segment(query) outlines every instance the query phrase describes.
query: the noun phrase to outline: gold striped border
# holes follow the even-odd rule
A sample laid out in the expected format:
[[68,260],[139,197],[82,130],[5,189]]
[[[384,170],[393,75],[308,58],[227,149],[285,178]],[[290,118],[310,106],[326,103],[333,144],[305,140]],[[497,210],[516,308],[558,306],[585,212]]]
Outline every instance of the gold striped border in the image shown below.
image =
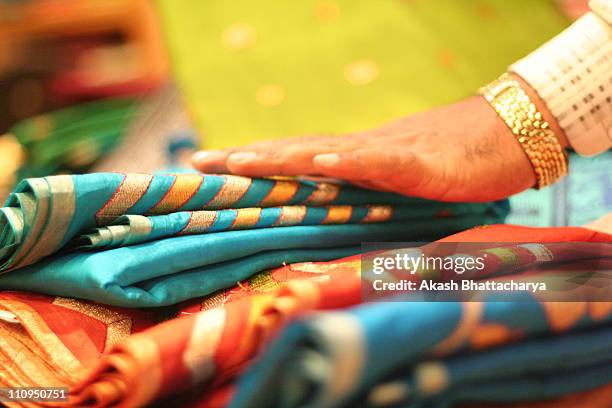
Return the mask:
[[1,299],[0,303],[5,309],[15,314],[30,334],[38,346],[45,350],[51,361],[50,362],[57,370],[61,371],[62,376],[71,381],[75,381],[82,373],[83,366],[80,362],[49,327],[34,309],[24,303],[15,300]]
[[224,307],[225,304],[229,298],[224,291],[220,291],[207,296],[202,300],[200,305],[201,311],[216,309]]
[[137,243],[144,242],[148,237],[152,230],[152,222],[149,217],[138,215],[127,215],[126,217],[128,221],[127,226],[129,227],[129,231],[123,242],[124,245],[131,245]]
[[6,381],[10,382],[13,387],[40,387],[65,386],[65,379],[61,379],[61,375],[57,373],[52,365],[48,363],[46,354],[34,341],[29,335],[24,327],[19,324],[0,322],[0,377]]
[[132,319],[128,316],[109,309],[100,305],[82,302],[75,299],[56,297],[52,304],[63,307],[70,310],[76,311],[82,314],[93,318],[103,323],[107,326],[107,334],[103,352],[108,353],[114,345],[125,339],[131,334],[132,324]]
[[224,183],[222,187],[215,197],[208,202],[202,209],[221,209],[229,207],[243,197],[251,185],[252,179],[250,178],[238,176],[224,176]]
[[5,216],[9,224],[14,226],[14,231],[15,233],[14,238],[14,242],[19,245],[23,239],[23,234],[25,225],[24,222],[24,215],[21,209],[13,207],[4,207],[0,208],[0,212]]
[[518,247],[523,248],[530,252],[534,256],[538,262],[547,262],[551,261],[555,258],[552,253],[545,245],[534,243],[524,244],[518,245]]
[[19,263],[17,267],[30,264],[54,252],[62,242],[70,224],[75,211],[76,201],[72,177],[67,175],[53,176],[46,178],[49,190],[50,197],[49,202],[50,206],[47,224],[42,231],[40,236],[35,243],[29,252]]
[[204,180],[204,176],[196,174],[181,174],[176,176],[174,183],[161,200],[152,208],[148,212],[148,214],[156,215],[157,214],[166,214],[177,210],[187,203],[199,190]]
[[140,200],[147,191],[154,176],[147,174],[126,174],[123,181],[110,199],[96,214],[96,220],[99,226],[107,225],[126,212]]
[[305,217],[307,212],[307,206],[282,206],[280,216],[274,224],[276,226],[282,226],[295,225],[301,223]]
[[340,191],[340,186],[334,184],[326,183],[318,183],[315,190],[311,194],[306,200],[304,204],[319,205],[325,205],[330,203],[337,198]]
[[52,365],[48,363],[46,353],[37,345],[24,327],[20,324],[0,322],[0,377],[12,380],[13,386],[20,387],[30,386],[31,387],[51,387],[66,386],[65,381]]
[[510,248],[500,247],[495,248],[491,248],[483,250],[483,252],[492,254],[497,257],[501,260],[503,266],[519,265],[520,261],[519,255]]
[[245,208],[235,210],[236,215],[231,227],[231,229],[243,229],[255,226],[259,220],[262,208]]
[[341,206],[330,206],[328,209],[328,213],[324,220],[323,220],[322,224],[341,224],[346,223],[350,220],[352,213],[352,206],[346,205]]
[[214,223],[216,219],[216,211],[193,211],[187,224],[183,230],[178,235],[196,234],[206,232]]
[[290,264],[289,269],[293,271],[300,272],[316,274],[325,274],[336,269],[343,268],[350,268],[354,270],[356,275],[360,275],[361,269],[361,261],[362,260],[358,259],[353,261],[346,261],[330,263],[326,262],[306,262]]
[[[7,333],[3,333],[1,321],[0,324],[0,387],[13,387],[34,386],[38,385],[29,378],[23,373],[23,368],[27,369],[23,363],[20,367],[7,357],[7,355],[20,355],[24,356],[28,354],[28,351],[23,352],[20,350],[19,352],[15,351],[16,347],[11,347],[7,340],[11,336]],[[52,384],[53,380],[49,380],[48,383]]]
[[9,264],[7,269],[11,269],[22,265],[22,261],[36,244],[38,239],[42,233],[45,224],[49,216],[49,187],[46,181],[42,178],[29,180],[32,185],[31,189],[37,193],[35,199],[33,193],[19,193],[22,210],[24,217],[24,224],[31,226],[25,235],[23,244],[18,247],[13,259]]
[[300,185],[297,181],[275,181],[275,185],[273,187],[264,199],[260,203],[260,207],[268,207],[282,205],[287,203],[294,197],[298,190]]

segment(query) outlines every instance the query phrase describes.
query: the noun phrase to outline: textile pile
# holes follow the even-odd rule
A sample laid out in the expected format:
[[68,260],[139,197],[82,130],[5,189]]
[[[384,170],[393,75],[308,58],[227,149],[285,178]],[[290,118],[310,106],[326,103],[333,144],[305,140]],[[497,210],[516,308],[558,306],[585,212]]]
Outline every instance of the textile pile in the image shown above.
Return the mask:
[[1,211],[2,247],[2,270],[11,272],[0,277],[0,288],[30,290],[62,296],[74,296],[117,306],[138,307],[162,306],[205,295],[232,285],[262,270],[293,262],[329,260],[358,252],[360,243],[366,241],[431,239],[477,225],[499,221],[507,211],[505,203],[485,204],[447,204],[430,202],[324,183],[193,174],[161,175],[101,173],[95,174],[28,179],[18,185]]
[[[475,279],[529,279],[547,274],[546,265],[585,259],[585,252],[570,250],[576,242],[601,242],[606,250],[597,254],[599,262],[611,262],[610,235],[579,228],[534,228],[497,225],[507,213],[507,203],[455,204],[426,201],[324,182],[194,174],[136,174],[96,173],[24,180],[0,211],[3,274],[0,278],[0,385],[8,387],[64,387],[69,391],[62,401],[21,403],[25,406],[146,406],[154,403],[212,407],[219,406],[444,406],[532,402],[557,407],[579,397],[603,408],[611,399],[611,302],[548,302],[529,292],[511,301],[422,302],[408,297],[367,302],[363,294],[361,241],[392,241],[482,242],[493,257]],[[537,241],[541,248],[520,244]],[[539,257],[544,248],[552,257]]]
[[[612,408],[612,295],[609,282],[612,260],[612,228],[576,228],[612,211],[609,179],[612,151],[593,158],[570,157],[571,175],[547,189],[526,191],[499,202],[449,203],[407,197],[317,178],[255,178],[193,172],[191,163],[198,148],[217,149],[301,134],[352,135],[394,119],[461,100],[571,24],[559,7],[580,2],[476,0],[392,1],[317,0],[309,2],[62,0],[0,3],[0,206],[0,283],[0,404],[12,407],[194,407],[543,408]],[[391,267],[382,276],[373,270],[372,257],[393,258],[397,252],[427,257],[444,248],[446,259],[483,259],[482,269],[470,270],[423,265],[407,272]],[[447,291],[373,290],[376,280],[388,285],[455,284],[462,282],[526,285],[548,284],[551,291]],[[469,147],[450,168],[485,155],[493,164],[505,156],[502,151]],[[457,138],[482,133],[448,121]],[[367,134],[390,131],[386,126]]]

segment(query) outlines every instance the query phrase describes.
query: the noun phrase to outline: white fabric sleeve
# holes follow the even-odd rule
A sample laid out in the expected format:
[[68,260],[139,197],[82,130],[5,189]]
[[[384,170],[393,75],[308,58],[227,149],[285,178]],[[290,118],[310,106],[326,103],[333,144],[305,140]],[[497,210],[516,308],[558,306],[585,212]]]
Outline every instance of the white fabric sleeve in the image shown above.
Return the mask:
[[531,85],[546,104],[564,131],[572,148],[582,155],[594,155],[610,149],[612,145],[612,0],[592,0],[590,4],[592,11],[583,16],[561,33],[532,53],[511,66],[510,71],[519,75]]

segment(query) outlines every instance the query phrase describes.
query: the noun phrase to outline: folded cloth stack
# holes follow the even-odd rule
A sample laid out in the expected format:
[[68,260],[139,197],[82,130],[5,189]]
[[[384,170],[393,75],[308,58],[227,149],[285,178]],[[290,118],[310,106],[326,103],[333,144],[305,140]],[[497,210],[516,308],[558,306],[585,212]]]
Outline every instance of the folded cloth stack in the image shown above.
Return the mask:
[[[535,293],[524,292],[511,301],[484,298],[477,302],[410,302],[380,302],[363,305],[346,311],[316,315],[297,322],[288,327],[238,383],[238,391],[232,401],[234,407],[283,406],[370,406],[443,407],[474,403],[516,403],[554,398],[595,388],[600,406],[608,406],[612,401],[612,343],[612,303],[608,301],[564,302],[544,302]],[[495,239],[510,242],[553,242],[557,244],[541,244],[540,248],[523,245],[504,247],[499,253],[502,260],[514,252],[514,260],[522,258],[528,268],[514,279],[546,279],[543,263],[558,264],[553,246],[565,241],[570,249],[577,242],[604,242],[599,262],[611,262],[612,236],[578,228],[532,229],[500,226],[465,232],[444,240],[450,242],[474,242]],[[552,258],[532,263],[542,248],[551,250]],[[530,261],[519,255],[527,249],[534,251]],[[499,271],[488,270],[494,277]]]
[[[142,406],[164,395],[174,396],[192,386],[204,382],[224,383],[235,376],[257,352],[266,338],[277,330],[281,324],[303,311],[315,309],[332,309],[356,304],[360,301],[358,271],[358,260],[348,259],[338,264],[299,263],[260,273],[226,290],[173,307],[140,309],[118,308],[75,299],[12,291],[0,292],[0,386],[22,387],[49,386],[75,387],[68,405],[108,406],[117,403],[127,406]],[[99,357],[112,351],[116,353],[98,365]],[[115,374],[106,373],[116,365],[120,367]],[[146,377],[150,374],[155,377],[153,383]],[[205,371],[195,376],[199,366]],[[193,361],[193,379],[189,360]],[[182,358],[188,346],[191,351]]]
[[[612,397],[611,303],[606,301],[550,302],[528,291],[514,301],[426,302],[411,299],[363,304],[362,257],[356,254],[361,241],[422,240],[503,218],[506,204],[448,204],[424,201],[327,183],[193,174],[171,175],[104,174],[31,179],[20,184],[1,211],[2,275],[0,301],[0,386],[68,386],[69,400],[47,403],[53,406],[132,407],[154,403],[204,407],[227,406],[438,406],[540,403],[539,407],[565,406],[579,396],[594,407],[608,407]],[[547,266],[593,258],[601,264],[610,264],[612,236],[580,228],[532,228],[497,225],[479,227],[439,240],[445,242],[481,242],[490,256],[484,269],[470,279],[546,280]],[[609,244],[604,251],[572,251],[578,241]],[[451,279],[455,276],[427,270],[413,279]],[[499,267],[508,259],[513,259],[514,268]],[[129,309],[118,306],[171,306]],[[538,246],[517,244],[538,241]]]
[[[2,384],[11,385],[53,384],[70,387],[70,399],[63,406],[143,406],[159,400],[190,406],[295,406],[439,406],[504,403],[543,402],[533,407],[571,406],[577,394],[592,407],[608,407],[612,397],[610,364],[612,353],[609,342],[612,316],[611,302],[544,302],[528,292],[515,301],[445,302],[376,302],[353,307],[362,301],[359,255],[330,262],[308,262],[289,265],[255,275],[231,288],[174,308],[138,310],[120,309],[65,298],[5,292],[0,295],[0,308],[4,310],[3,339],[0,355],[5,356]],[[612,243],[612,236],[579,228],[541,229],[505,226],[474,229],[444,239],[449,242],[487,242],[493,237],[518,244],[491,248],[503,260],[513,251],[528,269],[514,279],[533,279],[532,268],[544,279],[547,265],[555,265],[561,258],[534,261],[542,247],[569,257],[557,248],[565,242],[571,247],[574,241]],[[530,259],[523,254],[533,236],[542,243]],[[500,269],[492,268],[482,273],[481,278],[499,277]],[[259,355],[259,360],[235,383],[250,361]],[[111,351],[98,361],[100,354]]]
[[[366,406],[444,407],[477,402],[516,402],[551,398],[562,395],[608,385],[612,380],[611,311],[610,304],[597,302],[581,304],[547,303],[524,299],[516,302],[488,302],[459,303],[445,302],[429,303],[393,302],[367,305],[350,311],[325,314],[295,324],[286,330],[278,341],[270,345],[261,362],[251,369],[241,381],[233,405],[237,407]],[[569,323],[562,321],[566,312],[573,318]]]
[[507,212],[507,203],[459,204],[439,203],[325,183],[291,180],[253,179],[241,177],[193,174],[137,174],[97,173],[85,175],[57,176],[25,180],[19,184],[0,212],[0,270],[9,272],[0,277],[0,288],[22,290],[87,299],[116,306],[133,307],[163,306],[206,295],[230,286],[260,271],[291,262],[329,260],[357,253],[362,241],[405,240],[426,240],[439,237],[477,225],[501,221]]
[[[593,407],[607,407],[612,399],[611,347],[609,341],[612,328],[612,302],[544,302],[528,292],[515,301],[445,302],[380,302],[351,307],[361,302],[360,256],[335,261],[288,265],[260,275],[234,289],[218,293],[182,310],[186,317],[169,321],[134,336],[116,346],[84,380],[72,388],[71,403],[77,405],[87,400],[93,406],[141,406],[161,398],[181,394],[195,406],[222,406],[231,401],[234,406],[450,406],[462,403],[518,403],[535,400],[551,400],[550,406],[557,406],[569,394],[580,392],[597,402]],[[465,231],[445,240],[452,242],[489,241],[491,236],[517,245],[504,246],[504,258],[511,252],[522,255],[526,246],[517,244],[536,236],[544,249],[565,243],[570,248],[574,241],[612,243],[612,236],[579,228],[540,229],[502,226]],[[521,263],[545,277],[544,264],[556,265],[556,257],[534,263],[536,248],[532,258],[522,257]],[[267,350],[237,384],[237,392],[234,396],[234,379],[264,345]],[[345,309],[341,312],[324,312],[302,316],[309,310]],[[482,278],[499,275],[498,269],[483,272]],[[278,340],[269,343],[285,325],[295,319],[282,333]],[[525,273],[514,279],[533,279],[533,274]],[[184,393],[198,384],[198,393]]]

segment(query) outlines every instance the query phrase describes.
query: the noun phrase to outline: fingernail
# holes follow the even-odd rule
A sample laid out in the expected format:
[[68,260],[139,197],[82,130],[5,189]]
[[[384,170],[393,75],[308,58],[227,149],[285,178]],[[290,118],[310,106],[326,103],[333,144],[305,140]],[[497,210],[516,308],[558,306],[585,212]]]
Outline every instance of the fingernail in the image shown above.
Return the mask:
[[192,159],[194,163],[198,163],[207,162],[213,160],[221,159],[226,155],[223,152],[214,150],[203,150],[197,152],[193,155]]
[[319,165],[326,166],[330,166],[334,165],[340,161],[340,158],[338,154],[334,153],[329,153],[331,154],[324,154],[316,155],[313,159],[314,162]]
[[229,160],[239,163],[244,163],[252,160],[256,157],[256,153],[252,152],[237,152],[239,153],[234,153],[229,156]]

